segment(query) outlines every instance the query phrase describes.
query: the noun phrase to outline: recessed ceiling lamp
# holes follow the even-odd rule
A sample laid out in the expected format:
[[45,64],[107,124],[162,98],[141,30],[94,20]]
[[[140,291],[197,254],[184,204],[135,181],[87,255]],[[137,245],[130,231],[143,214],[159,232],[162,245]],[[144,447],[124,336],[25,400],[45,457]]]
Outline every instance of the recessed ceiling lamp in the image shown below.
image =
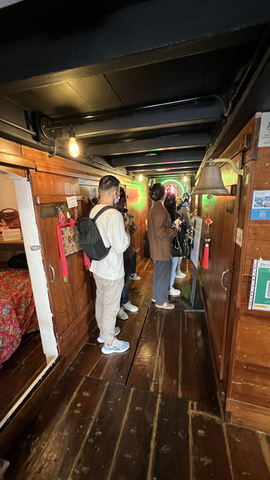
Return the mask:
[[69,138],[69,152],[71,156],[75,158],[79,156],[80,153],[78,144],[76,138],[74,130],[72,125],[70,125]]
[[186,175],[183,177],[183,181],[186,182],[187,182],[188,179]]
[[140,174],[139,177],[139,181],[143,181],[144,178],[142,174]]

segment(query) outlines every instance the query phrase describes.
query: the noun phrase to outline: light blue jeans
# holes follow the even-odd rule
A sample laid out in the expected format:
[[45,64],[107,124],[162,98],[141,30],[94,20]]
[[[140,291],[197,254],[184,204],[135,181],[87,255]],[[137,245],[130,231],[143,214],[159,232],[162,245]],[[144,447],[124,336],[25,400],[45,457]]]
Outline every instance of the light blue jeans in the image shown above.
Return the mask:
[[176,275],[176,271],[179,258],[180,257],[172,257],[171,271],[170,284],[170,290],[173,287]]

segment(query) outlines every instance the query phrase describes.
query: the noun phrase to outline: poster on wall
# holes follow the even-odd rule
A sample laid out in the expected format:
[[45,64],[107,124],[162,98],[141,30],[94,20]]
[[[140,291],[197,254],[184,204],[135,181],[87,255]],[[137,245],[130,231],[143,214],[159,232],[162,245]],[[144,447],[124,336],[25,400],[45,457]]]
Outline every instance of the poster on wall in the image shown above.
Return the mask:
[[202,227],[202,218],[195,216],[194,215],[193,220],[194,235],[193,244],[190,254],[190,258],[195,267],[198,268],[198,261],[200,248],[200,244]]
[[253,194],[252,203],[251,216],[251,220],[270,220],[270,190],[260,190],[258,191],[254,191]]
[[266,311],[270,311],[270,261],[261,260],[254,260],[253,265],[253,269],[251,287],[249,303],[249,309],[259,310]]
[[269,147],[270,145],[270,112],[266,112],[261,114],[261,122],[259,138],[258,147]]

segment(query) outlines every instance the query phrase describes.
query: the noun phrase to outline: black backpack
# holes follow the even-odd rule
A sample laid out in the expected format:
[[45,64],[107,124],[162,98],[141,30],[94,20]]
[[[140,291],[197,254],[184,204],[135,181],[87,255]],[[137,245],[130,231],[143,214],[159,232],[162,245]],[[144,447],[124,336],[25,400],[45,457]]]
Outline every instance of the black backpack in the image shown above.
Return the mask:
[[97,213],[93,219],[86,217],[79,217],[77,220],[77,228],[79,235],[79,242],[83,250],[90,260],[100,261],[107,256],[111,248],[111,246],[107,248],[104,244],[101,236],[95,223],[99,216],[105,211],[115,207],[109,206],[105,206]]

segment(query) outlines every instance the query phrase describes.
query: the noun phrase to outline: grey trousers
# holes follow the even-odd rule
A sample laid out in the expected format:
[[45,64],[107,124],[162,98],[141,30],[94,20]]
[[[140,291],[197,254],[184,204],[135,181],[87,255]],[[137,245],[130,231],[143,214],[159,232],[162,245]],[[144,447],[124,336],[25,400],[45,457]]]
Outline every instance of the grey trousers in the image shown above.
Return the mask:
[[152,298],[155,300],[157,305],[163,305],[164,303],[169,301],[168,296],[170,284],[171,266],[171,260],[167,261],[155,261],[154,273],[153,282],[153,294]]

